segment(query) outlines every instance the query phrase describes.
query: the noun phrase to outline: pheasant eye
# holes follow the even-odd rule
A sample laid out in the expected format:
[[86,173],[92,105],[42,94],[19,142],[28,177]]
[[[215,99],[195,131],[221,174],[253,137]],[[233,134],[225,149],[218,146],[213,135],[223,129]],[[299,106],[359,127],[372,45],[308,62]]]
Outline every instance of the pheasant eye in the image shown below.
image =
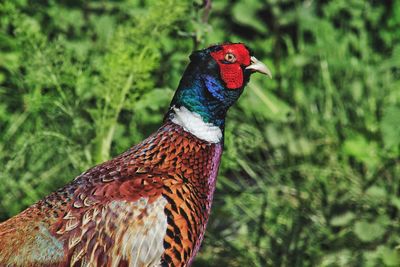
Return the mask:
[[235,55],[231,53],[227,53],[225,56],[225,60],[231,63],[233,63],[237,60],[236,59]]

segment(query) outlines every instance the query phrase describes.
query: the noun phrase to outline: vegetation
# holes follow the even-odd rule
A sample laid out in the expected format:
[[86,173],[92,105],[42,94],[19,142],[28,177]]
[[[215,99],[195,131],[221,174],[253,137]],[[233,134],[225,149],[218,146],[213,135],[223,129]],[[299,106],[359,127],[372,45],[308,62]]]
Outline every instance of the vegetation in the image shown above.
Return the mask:
[[141,140],[158,127],[192,50],[225,41],[240,41],[249,45],[257,56],[273,70],[274,80],[255,75],[239,102],[230,112],[227,122],[225,151],[211,218],[203,246],[194,266],[400,266],[400,1],[339,0],[335,1],[214,0],[209,18],[199,2],[171,0],[63,1],[3,0],[0,4],[0,178],[0,221],[17,213],[95,164],[115,156]]

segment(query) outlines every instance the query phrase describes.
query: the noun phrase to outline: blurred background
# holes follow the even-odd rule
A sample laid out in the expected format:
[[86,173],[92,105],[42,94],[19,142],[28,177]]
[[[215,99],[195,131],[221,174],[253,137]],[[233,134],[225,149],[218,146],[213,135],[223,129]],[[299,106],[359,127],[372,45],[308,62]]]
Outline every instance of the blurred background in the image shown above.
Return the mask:
[[93,165],[114,157],[140,141],[158,128],[192,51],[226,41],[245,42],[273,72],[273,81],[255,75],[239,101],[228,113],[225,150],[211,217],[203,247],[193,266],[400,266],[400,1],[337,0],[333,1],[269,0],[206,1],[156,0],[97,1],[68,0],[1,0],[0,8],[0,222],[14,215]]

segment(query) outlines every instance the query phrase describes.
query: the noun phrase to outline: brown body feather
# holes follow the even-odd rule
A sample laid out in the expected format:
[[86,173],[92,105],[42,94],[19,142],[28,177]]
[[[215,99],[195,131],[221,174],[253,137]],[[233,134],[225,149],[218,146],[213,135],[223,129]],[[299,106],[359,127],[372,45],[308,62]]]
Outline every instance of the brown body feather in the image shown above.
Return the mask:
[[[138,145],[118,157],[95,167],[78,176],[74,181],[29,208],[20,214],[0,224],[0,265],[17,266],[123,266],[136,261],[134,266],[186,266],[199,248],[204,232],[210,209],[210,198],[215,186],[215,177],[208,179],[216,174],[221,153],[221,145],[207,143],[182,130],[180,126],[168,122],[160,130]],[[151,252],[156,248],[161,246],[162,251]],[[130,246],[130,252],[124,251],[125,246]],[[140,241],[142,245],[135,247],[135,243]]]

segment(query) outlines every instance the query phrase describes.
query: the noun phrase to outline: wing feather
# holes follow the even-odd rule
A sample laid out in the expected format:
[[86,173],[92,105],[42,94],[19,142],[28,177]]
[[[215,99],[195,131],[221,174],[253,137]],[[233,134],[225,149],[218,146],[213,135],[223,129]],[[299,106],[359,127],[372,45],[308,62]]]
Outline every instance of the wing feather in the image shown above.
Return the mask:
[[100,262],[107,258],[109,262],[108,266],[120,266],[123,262],[127,262],[131,266],[152,266],[161,260],[162,255],[164,251],[163,242],[164,236],[167,230],[167,218],[164,211],[167,201],[161,194],[157,197],[142,197],[134,201],[119,199],[113,199],[105,203],[99,203],[89,207],[77,209],[65,216],[61,222],[62,226],[58,226],[59,230],[54,233],[59,234],[60,239],[65,241],[68,247],[68,252],[67,261],[72,266],[80,266],[84,263],[90,266],[100,266]]

